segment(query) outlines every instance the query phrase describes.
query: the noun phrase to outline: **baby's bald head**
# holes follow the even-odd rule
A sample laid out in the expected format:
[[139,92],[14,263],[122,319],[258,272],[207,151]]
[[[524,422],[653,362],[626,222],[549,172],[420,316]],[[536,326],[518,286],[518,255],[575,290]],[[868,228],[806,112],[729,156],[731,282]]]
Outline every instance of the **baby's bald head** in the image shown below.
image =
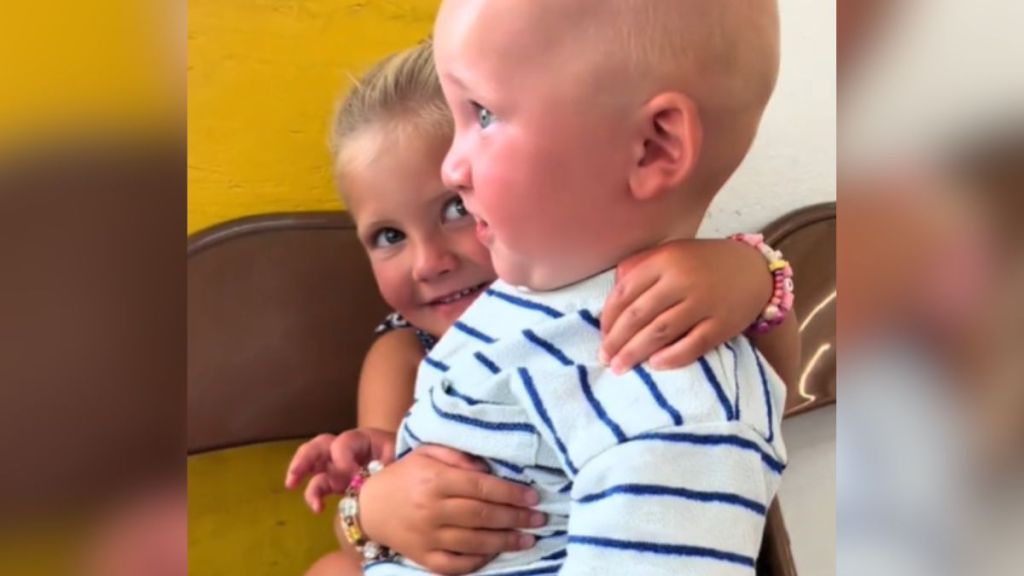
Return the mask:
[[457,189],[488,235],[495,266],[503,279],[542,290],[564,285],[613,266],[628,255],[671,239],[693,237],[709,203],[747,153],[776,80],[778,64],[778,21],[775,0],[443,0],[434,32],[436,68],[455,123],[455,137],[442,169],[446,186]]
[[[535,63],[529,75],[546,74],[551,82],[577,87],[579,102],[626,104],[631,107],[665,92],[682,92],[698,106],[706,135],[704,156],[710,163],[719,155],[730,173],[745,155],[776,82],[779,62],[779,26],[776,0],[549,0],[525,2],[521,0],[444,0],[439,17],[438,42],[460,50],[470,46],[482,53],[513,53],[519,63]],[[444,43],[441,36],[454,31],[464,41]]]

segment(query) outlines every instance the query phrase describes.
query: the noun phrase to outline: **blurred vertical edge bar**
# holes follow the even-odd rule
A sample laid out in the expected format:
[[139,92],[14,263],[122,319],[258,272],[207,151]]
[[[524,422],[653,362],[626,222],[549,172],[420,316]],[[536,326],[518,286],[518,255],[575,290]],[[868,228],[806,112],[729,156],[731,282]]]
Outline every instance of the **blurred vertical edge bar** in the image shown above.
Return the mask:
[[837,338],[842,351],[838,359],[837,446],[837,573],[912,576],[1021,574],[1024,563],[1024,345],[1024,85],[1024,3],[1012,0],[838,0],[839,126],[839,177],[837,243]]
[[186,1],[82,1],[60,0],[52,3],[6,3],[0,23],[0,264],[0,574],[185,574],[185,286],[186,174],[185,45]]

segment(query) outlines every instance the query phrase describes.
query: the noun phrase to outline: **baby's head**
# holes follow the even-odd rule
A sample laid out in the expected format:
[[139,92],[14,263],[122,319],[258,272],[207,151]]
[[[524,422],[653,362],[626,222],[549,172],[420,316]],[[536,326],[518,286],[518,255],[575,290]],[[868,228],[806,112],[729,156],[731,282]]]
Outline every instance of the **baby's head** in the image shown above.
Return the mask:
[[491,249],[495,269],[504,280],[537,289],[555,289],[612,267],[631,253],[669,240],[693,236],[711,200],[740,163],[749,148],[774,85],[778,67],[778,21],[775,0],[444,0],[435,27],[435,50],[440,81],[454,116],[455,138],[442,170],[446,184],[459,190],[477,220],[480,237]]
[[488,252],[476,239],[473,219],[466,212],[458,195],[441,182],[440,165],[452,139],[451,119],[435,74],[431,45],[427,43],[388,57],[357,81],[338,108],[330,138],[337,182],[370,260],[382,297],[412,324],[438,337],[446,331],[478,294],[495,277]]

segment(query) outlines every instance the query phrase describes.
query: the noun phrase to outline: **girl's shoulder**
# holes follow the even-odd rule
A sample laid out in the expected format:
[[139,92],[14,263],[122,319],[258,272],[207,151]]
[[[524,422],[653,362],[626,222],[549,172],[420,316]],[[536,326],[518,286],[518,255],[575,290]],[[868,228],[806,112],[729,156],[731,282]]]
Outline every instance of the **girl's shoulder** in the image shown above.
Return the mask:
[[402,315],[397,312],[392,312],[379,324],[375,330],[375,334],[380,335],[396,330],[403,329],[409,329],[414,330],[418,340],[425,353],[430,351],[436,343],[437,339],[409,323]]

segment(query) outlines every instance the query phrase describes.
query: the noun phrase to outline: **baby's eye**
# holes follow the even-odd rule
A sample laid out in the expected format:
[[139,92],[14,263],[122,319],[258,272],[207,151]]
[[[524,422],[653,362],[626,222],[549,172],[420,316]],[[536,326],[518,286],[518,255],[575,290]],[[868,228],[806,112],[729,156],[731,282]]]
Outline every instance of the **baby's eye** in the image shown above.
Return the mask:
[[373,234],[371,242],[374,248],[386,248],[391,247],[403,241],[406,237],[403,232],[394,228],[382,228]]
[[442,214],[442,218],[445,222],[458,220],[470,216],[464,205],[462,200],[459,196],[455,196],[444,205]]
[[473,101],[472,105],[476,111],[478,124],[480,127],[485,129],[493,123],[494,119],[494,115],[490,110]]

